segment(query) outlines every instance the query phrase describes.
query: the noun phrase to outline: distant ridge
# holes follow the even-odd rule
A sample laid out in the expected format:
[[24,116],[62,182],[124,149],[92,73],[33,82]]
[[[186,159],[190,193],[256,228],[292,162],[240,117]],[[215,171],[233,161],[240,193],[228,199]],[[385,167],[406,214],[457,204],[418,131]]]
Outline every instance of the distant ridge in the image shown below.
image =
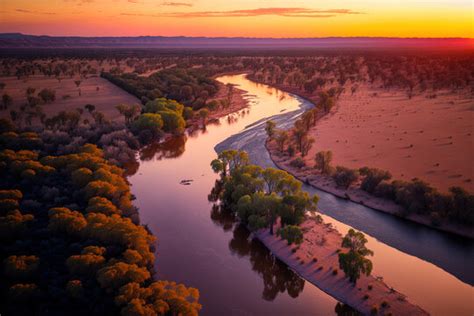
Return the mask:
[[258,38],[236,37],[192,37],[178,36],[174,37],[156,36],[114,37],[47,36],[29,35],[18,33],[0,33],[0,48],[202,48],[228,48],[239,49],[252,48],[271,49],[334,48],[388,48],[392,47],[419,48],[474,48],[474,39],[462,38],[399,38],[377,37],[338,37],[316,38]]

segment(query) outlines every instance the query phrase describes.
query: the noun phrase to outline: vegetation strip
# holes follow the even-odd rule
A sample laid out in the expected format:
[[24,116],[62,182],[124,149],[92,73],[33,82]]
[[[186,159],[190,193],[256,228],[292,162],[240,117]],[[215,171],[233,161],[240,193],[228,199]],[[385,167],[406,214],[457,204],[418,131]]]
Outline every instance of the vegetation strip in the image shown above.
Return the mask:
[[367,241],[362,233],[351,230],[344,238],[329,224],[324,224],[320,216],[308,216],[307,212],[315,211],[318,200],[318,196],[309,196],[307,192],[301,191],[301,183],[284,171],[272,168],[264,169],[258,166],[249,164],[247,155],[244,151],[227,150],[220,153],[217,158],[211,162],[212,169],[221,176],[209,196],[210,201],[218,202],[222,212],[236,214],[241,223],[247,226],[269,249],[272,253],[303,277],[337,299],[365,314],[379,314],[427,315],[428,313],[419,307],[408,302],[405,296],[388,287],[383,281],[371,276],[372,262],[366,257],[374,254],[364,246]]

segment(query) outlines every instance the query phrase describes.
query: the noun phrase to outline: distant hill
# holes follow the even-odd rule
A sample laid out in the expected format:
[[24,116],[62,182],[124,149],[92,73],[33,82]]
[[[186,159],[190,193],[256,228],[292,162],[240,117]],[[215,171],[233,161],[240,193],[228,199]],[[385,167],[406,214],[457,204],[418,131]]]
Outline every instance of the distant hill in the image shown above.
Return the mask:
[[0,48],[183,48],[240,49],[279,49],[334,48],[439,48],[443,49],[450,48],[474,48],[474,39],[452,38],[443,39],[421,38],[388,38],[354,37],[346,38],[342,37],[324,38],[272,38],[214,37],[174,37],[152,36],[124,37],[62,37],[27,35],[19,33],[0,33]]

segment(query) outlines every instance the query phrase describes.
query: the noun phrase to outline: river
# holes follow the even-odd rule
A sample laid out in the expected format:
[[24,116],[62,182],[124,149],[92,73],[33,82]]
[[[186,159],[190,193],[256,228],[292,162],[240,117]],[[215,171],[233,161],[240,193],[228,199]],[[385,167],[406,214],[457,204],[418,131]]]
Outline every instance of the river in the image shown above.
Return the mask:
[[[226,148],[243,149],[249,152],[252,162],[266,167],[274,166],[264,146],[265,134],[263,129],[265,120],[272,117],[279,128],[288,128],[301,113],[312,105],[303,99],[274,88],[252,82],[242,74],[217,78],[222,83],[231,83],[248,92],[249,108],[221,119],[219,124],[208,125],[205,130],[145,149],[141,153],[139,170],[129,178],[139,208],[142,223],[147,225],[158,238],[156,269],[158,278],[181,282],[200,290],[203,315],[335,315],[337,301],[301,278],[272,256],[260,242],[250,239],[247,230],[234,224],[233,220],[221,215],[207,199],[217,177],[210,168],[210,161],[215,158],[216,152]],[[304,189],[320,196],[319,207],[326,221],[331,223],[343,233],[350,227],[363,231],[369,239],[368,247],[375,251],[373,274],[383,276],[386,283],[408,296],[410,300],[435,315],[472,315],[474,311],[474,273],[471,265],[474,261],[474,242],[468,239],[460,238],[401,220],[354,203],[340,199],[305,185]],[[189,186],[181,184],[181,180],[193,180]]]

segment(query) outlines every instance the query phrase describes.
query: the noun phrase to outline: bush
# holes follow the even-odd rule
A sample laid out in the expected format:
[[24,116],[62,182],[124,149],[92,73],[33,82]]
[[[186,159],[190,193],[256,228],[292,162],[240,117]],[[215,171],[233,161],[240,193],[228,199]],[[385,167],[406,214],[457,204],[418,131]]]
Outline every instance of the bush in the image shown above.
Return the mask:
[[55,91],[50,89],[42,89],[38,94],[38,95],[44,103],[50,103],[55,101],[56,97]]
[[290,162],[290,166],[300,169],[306,166],[305,162],[302,158],[298,157],[297,157]]
[[361,189],[370,193],[374,193],[375,189],[382,181],[391,179],[392,175],[387,171],[375,168],[372,168],[364,167],[359,169],[360,174],[364,176],[364,178],[362,181],[361,185]]
[[373,315],[377,315],[378,313],[378,307],[375,305],[373,305],[370,311],[370,314]]
[[334,172],[333,177],[337,185],[346,189],[350,187],[351,184],[358,180],[359,176],[359,172],[356,170],[340,166],[337,166],[336,169],[335,174]]
[[322,174],[330,175],[332,171],[331,163],[333,158],[333,155],[331,151],[319,151],[315,156],[315,167],[316,169],[321,171]]

